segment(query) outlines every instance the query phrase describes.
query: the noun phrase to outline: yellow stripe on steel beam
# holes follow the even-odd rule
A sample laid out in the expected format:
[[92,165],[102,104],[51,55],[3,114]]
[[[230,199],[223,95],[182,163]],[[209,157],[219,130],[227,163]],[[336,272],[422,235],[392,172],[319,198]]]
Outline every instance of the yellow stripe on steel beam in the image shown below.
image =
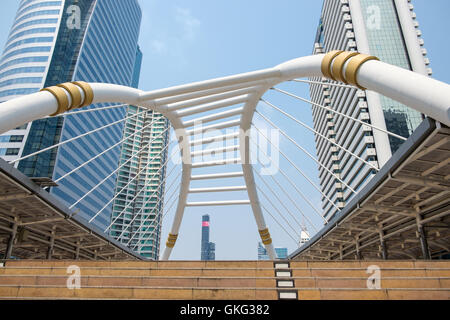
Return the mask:
[[377,57],[364,54],[359,54],[358,56],[352,57],[348,64],[346,68],[345,75],[345,77],[348,83],[354,85],[363,90],[367,90],[366,89],[360,85],[359,84],[357,80],[357,73],[360,67],[366,62],[372,60],[379,60]]
[[[66,112],[73,109],[80,108],[91,105],[93,101],[94,97],[94,93],[91,87],[88,83],[81,81],[75,81],[77,82],[59,84],[59,85],[41,89],[40,91],[45,91],[49,92],[56,98],[58,105],[57,111],[49,116],[55,116]],[[81,93],[79,87],[84,93],[84,101],[83,101]],[[71,96],[71,102],[69,99],[68,94]]]
[[166,243],[166,247],[173,248],[175,244],[178,237],[178,235],[169,234],[168,237],[168,239]]
[[322,73],[325,77],[333,79],[331,78],[333,78],[330,69],[331,69],[331,65],[333,61],[336,57],[337,56],[343,52],[345,52],[341,50],[333,50],[326,54],[322,61],[321,68]]
[[82,102],[82,96],[78,86],[72,83],[64,83],[62,84],[56,85],[68,91],[72,99],[71,108],[70,106],[69,110],[75,109],[81,106]]
[[66,112],[69,108],[69,99],[64,89],[56,86],[51,86],[53,87],[44,88],[39,91],[45,91],[49,92],[56,98],[58,105],[58,107],[56,112],[50,115],[51,116],[55,116],[62,113]]
[[345,63],[351,58],[359,54],[358,52],[354,52],[344,51],[339,54],[333,61],[331,68],[331,73],[332,77],[334,80],[343,82],[347,84],[348,84],[345,78],[344,79],[343,71]]
[[79,108],[88,106],[92,104],[94,98],[94,94],[92,89],[90,85],[88,83],[81,81],[76,81],[72,83],[78,86],[83,90],[85,97],[83,104]]

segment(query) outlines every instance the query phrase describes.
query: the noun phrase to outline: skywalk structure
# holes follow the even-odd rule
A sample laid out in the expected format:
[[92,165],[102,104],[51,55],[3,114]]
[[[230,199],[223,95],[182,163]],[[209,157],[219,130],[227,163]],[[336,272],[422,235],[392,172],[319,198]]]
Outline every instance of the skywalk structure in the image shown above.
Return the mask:
[[[426,120],[381,169],[373,167],[378,172],[368,185],[354,195],[352,202],[330,220],[321,216],[327,226],[290,258],[338,259],[351,258],[355,248],[360,257],[369,259],[382,254],[384,258],[436,257],[448,252],[449,180],[449,164],[450,86],[423,75],[382,62],[372,55],[333,52],[295,59],[272,68],[200,82],[147,92],[120,85],[81,82],[50,87],[41,92],[2,103],[0,110],[0,131],[5,132],[30,121],[55,114],[60,114],[90,103],[123,103],[147,108],[162,114],[168,119],[175,132],[181,153],[181,172],[166,189],[165,216],[175,204],[175,214],[162,259],[168,260],[178,238],[185,208],[203,206],[250,205],[252,210],[261,239],[271,259],[275,259],[272,239],[262,211],[281,224],[275,217],[275,211],[285,218],[277,207],[269,211],[260,195],[273,204],[278,199],[277,192],[273,192],[275,199],[270,199],[255,182],[255,173],[250,158],[250,142],[252,138],[249,134],[255,111],[269,121],[256,107],[261,100],[294,122],[316,133],[318,132],[262,96],[272,88],[282,94],[309,104],[314,102],[275,87],[284,82],[304,78],[322,77],[339,79],[343,83],[329,84],[338,86],[349,85],[374,91],[399,102],[427,116]],[[2,216],[10,225],[2,226],[5,252],[13,251],[18,228],[29,231],[32,239],[48,246],[50,234],[36,236],[34,229],[27,226],[42,222],[40,228],[49,228],[49,219],[60,219],[66,228],[79,228],[83,242],[58,244],[69,255],[78,250],[79,254],[92,259],[96,258],[90,248],[115,247],[117,252],[109,254],[117,259],[130,257],[131,249],[96,234],[87,223],[63,206],[55,205],[57,201],[22,177],[10,166],[3,162],[1,166],[3,191],[2,196]],[[241,185],[199,188],[192,186],[197,181],[223,180],[237,178],[244,180]],[[220,154],[237,151],[240,157],[201,162],[194,159],[198,156],[211,153]],[[29,203],[32,198],[41,210],[41,215],[32,215],[21,207],[23,196]],[[217,193],[244,191],[249,198],[243,200],[223,200]],[[213,129],[231,129],[227,134],[198,138],[198,134]],[[318,107],[332,112],[353,121],[362,123],[360,119],[343,114],[329,106],[314,104]],[[398,135],[368,122],[362,122],[365,127],[399,138]],[[219,140],[232,140],[234,144],[212,149],[206,144]],[[223,168],[222,173],[198,174],[195,169],[212,167]],[[208,201],[189,201],[188,196],[194,193],[208,195]],[[335,142],[338,147],[365,164],[371,163]],[[227,171],[226,167],[239,164],[241,171]],[[289,179],[293,186],[291,192],[301,193],[301,188]],[[301,165],[289,160],[292,167],[301,173]],[[280,184],[281,189],[295,205],[295,200]],[[31,246],[25,240],[19,246]],[[284,151],[279,149],[280,154],[288,159]],[[302,148],[292,139],[293,146]],[[310,184],[321,192],[312,180]],[[58,228],[53,241],[58,239]],[[341,178],[341,183],[351,189]],[[287,206],[285,212],[292,213]]]

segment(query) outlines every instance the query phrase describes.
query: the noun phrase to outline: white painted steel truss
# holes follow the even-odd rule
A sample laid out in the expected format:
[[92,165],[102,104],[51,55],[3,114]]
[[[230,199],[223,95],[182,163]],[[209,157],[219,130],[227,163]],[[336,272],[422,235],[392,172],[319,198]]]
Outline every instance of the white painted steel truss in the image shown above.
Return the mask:
[[[262,213],[250,157],[249,133],[257,105],[266,91],[280,83],[298,78],[325,77],[365,89],[372,90],[405,104],[430,117],[450,127],[450,86],[446,84],[410,71],[378,61],[375,57],[338,51],[334,51],[330,53],[299,58],[284,63],[272,68],[147,92],[132,88],[111,84],[75,82],[45,89],[41,92],[11,100],[0,105],[0,132],[5,132],[31,121],[58,114],[95,103],[113,102],[141,106],[161,113],[168,118],[175,131],[181,152],[182,162],[181,184],[175,216],[162,259],[167,260],[177,239],[185,208],[189,206],[234,205],[250,204],[259,232],[271,259],[276,259],[271,237]],[[188,202],[187,198],[190,193],[210,193],[247,190],[249,200],[194,202]],[[192,180],[225,179],[233,177],[244,177],[245,186],[192,189],[190,185]],[[193,157],[211,152],[223,153],[239,150],[240,158],[216,162],[192,162]],[[193,175],[193,169],[209,166],[225,166],[238,163],[242,166],[242,172],[227,172],[205,175]],[[199,140],[193,140],[196,134],[211,129],[235,128],[232,134]],[[239,139],[239,145],[211,150],[207,150],[204,145],[214,140],[233,139]],[[217,112],[189,120],[183,119],[210,111]],[[225,111],[220,109],[240,104],[244,106]],[[213,123],[198,129],[197,123]],[[192,151],[192,146],[202,146],[200,150]]]

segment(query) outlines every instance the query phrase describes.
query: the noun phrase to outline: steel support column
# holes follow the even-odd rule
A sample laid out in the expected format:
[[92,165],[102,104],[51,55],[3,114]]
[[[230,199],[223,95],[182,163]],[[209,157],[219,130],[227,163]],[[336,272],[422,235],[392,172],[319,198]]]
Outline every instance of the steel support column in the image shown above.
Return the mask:
[[[17,233],[19,222],[18,218],[14,218],[14,222],[13,222],[11,227],[12,231],[9,238],[7,247],[5,251],[4,258],[6,260],[11,258],[12,253],[15,240]],[[13,211],[14,213],[14,208]]]
[[75,260],[78,260],[79,259],[80,251],[80,242],[79,240],[76,244]]
[[50,239],[49,248],[48,246],[47,257],[46,255],[47,260],[51,260],[52,258],[53,251],[54,247],[54,244],[56,232],[56,227],[55,225],[52,229],[51,235],[49,241]]
[[417,226],[420,243],[421,244],[422,256],[424,260],[431,259],[431,255],[429,250],[428,243],[426,236],[426,235],[420,214],[417,214],[416,219]]
[[359,241],[359,239],[358,236],[355,240],[356,255],[356,259],[358,260],[361,260],[361,255]]
[[384,237],[384,231],[382,230],[380,230],[379,233],[380,238],[380,242],[382,258],[383,260],[387,260],[388,258],[388,253],[387,248]]

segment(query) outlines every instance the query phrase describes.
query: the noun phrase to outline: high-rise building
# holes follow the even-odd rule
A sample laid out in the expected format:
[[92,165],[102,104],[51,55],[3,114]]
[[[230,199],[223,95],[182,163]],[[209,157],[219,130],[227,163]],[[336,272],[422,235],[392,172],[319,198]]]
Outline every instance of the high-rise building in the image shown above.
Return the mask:
[[[168,152],[167,144],[169,139],[168,120],[161,114],[135,106],[128,106],[127,118],[135,114],[144,112],[142,115],[128,119],[125,124],[123,136],[127,138],[122,145],[118,175],[115,190],[116,197],[111,218],[112,224],[110,234],[124,244],[129,244],[139,254],[150,259],[157,260],[159,256],[161,221],[164,198],[164,179],[166,172],[165,164]],[[142,53],[138,48],[132,86],[138,88],[142,57]]]
[[[407,0],[324,0],[321,17],[314,45],[314,54],[324,53],[334,50],[356,51],[376,56],[382,61],[426,75],[431,75],[429,64],[412,4]],[[421,114],[393,100],[373,92],[324,84],[311,84],[310,91],[312,101],[376,126],[405,137],[409,136],[422,120]],[[320,163],[334,173],[334,176],[322,167],[319,167],[319,177],[322,191],[331,201],[323,196],[322,201],[324,216],[330,218],[349,201],[354,194],[345,184],[357,192],[375,175],[376,170],[320,136],[316,134],[316,149]],[[335,143],[345,148],[378,168],[382,167],[403,142],[399,139],[319,107],[313,106],[312,111],[315,130]],[[328,82],[327,78],[313,78],[312,80]],[[340,182],[338,178],[346,183]]]
[[210,225],[210,216],[208,215],[203,215],[202,218],[202,228],[201,249],[201,260],[215,260],[215,243],[209,241]]
[[[269,255],[268,257],[267,251],[261,242],[258,242],[258,260],[270,260]],[[283,247],[276,247],[274,248],[276,255],[277,259],[287,259],[288,253],[288,252],[287,248]]]
[[[103,82],[130,86],[132,83],[141,18],[141,10],[137,0],[110,1],[106,0],[65,0],[57,1],[35,0],[22,0],[0,61],[0,102],[38,91],[42,88],[70,81]],[[11,161],[124,118],[127,110],[123,107],[75,115],[67,115],[35,121],[0,136],[0,152],[5,160]],[[70,206],[94,188],[96,189],[76,205],[82,217],[89,219],[106,206],[93,222],[97,227],[105,228],[110,220],[112,205],[107,205],[108,201],[113,198],[116,179],[116,175],[112,175],[102,184],[96,188],[97,184],[117,168],[120,154],[120,146],[106,153],[100,158],[91,162],[58,183],[59,187],[53,187],[48,191]],[[18,169],[31,177],[46,177],[56,180],[122,139],[124,122],[116,124],[78,140],[29,158],[16,162]],[[90,108],[104,107],[108,104],[92,105]]]

